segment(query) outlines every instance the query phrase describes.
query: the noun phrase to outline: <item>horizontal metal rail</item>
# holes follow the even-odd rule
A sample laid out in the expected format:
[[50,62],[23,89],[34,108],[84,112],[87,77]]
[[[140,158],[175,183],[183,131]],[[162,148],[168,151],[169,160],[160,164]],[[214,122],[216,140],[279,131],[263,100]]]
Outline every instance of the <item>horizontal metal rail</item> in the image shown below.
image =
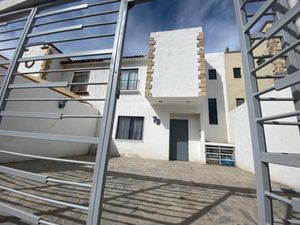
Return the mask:
[[5,154],[17,156],[29,158],[44,160],[53,161],[76,164],[87,165],[93,166],[96,164],[93,162],[77,160],[74,160],[59,158],[43,156],[34,155],[21,153],[14,152],[2,150],[0,150],[0,153]]
[[4,212],[12,216],[16,216],[16,217],[20,218],[25,221],[35,225],[39,225],[41,218],[37,216],[26,212],[8,205],[1,202],[0,203],[0,211]]
[[[66,72],[70,72],[79,71],[77,72],[83,71],[100,70],[107,70],[110,68],[108,67],[87,67],[83,68],[79,68],[63,69],[47,70],[43,70],[28,72],[18,72],[13,74],[16,75],[21,75],[32,74],[49,73],[53,73]],[[0,75],[6,76],[6,74],[2,74]]]
[[0,114],[0,116],[7,117],[17,117],[32,118],[49,119],[61,119],[61,113],[51,113],[33,112],[29,112],[11,111],[2,111]]
[[0,65],[6,65],[10,64],[10,61],[8,60],[1,60],[0,63]]
[[4,166],[0,166],[0,173],[4,173],[12,176],[16,176],[21,178],[37,182],[43,183],[47,184],[45,183],[51,182],[59,184],[69,185],[87,188],[91,188],[91,185],[89,184],[75,182],[57,179],[51,178],[48,177],[50,176],[34,173],[25,171],[8,167]]
[[50,134],[46,133],[40,133],[28,132],[16,131],[4,130],[0,130],[0,136],[14,137],[25,138],[41,140],[45,140],[61,142],[71,142],[75,143],[94,144],[98,144],[98,137],[94,137],[78,136],[66,135]]
[[118,10],[110,10],[108,11],[103,11],[103,12],[87,14],[87,15],[78,16],[67,18],[51,21],[46,21],[48,22],[39,23],[32,26],[35,27],[36,27],[48,25],[56,23],[66,22],[69,21],[73,21],[79,19],[88,18],[98,16],[117,13],[120,11]]
[[295,167],[300,167],[300,154],[284,153],[272,153],[268,152],[270,153],[261,153],[261,160],[264,162],[268,163],[281,165]]
[[292,112],[280,114],[271,116],[263,117],[264,118],[259,118],[258,117],[257,122],[262,122],[270,120],[274,120],[286,118],[300,115],[300,111],[294,111],[296,112]]
[[287,98],[282,97],[282,98],[271,97],[267,97],[265,98],[259,98],[260,101],[297,101],[297,99],[291,98],[285,97]]
[[288,87],[290,87],[296,85],[300,83],[300,71],[297,71],[293,73],[288,75],[281,79],[276,80],[275,83],[275,89],[278,91],[282,90]]
[[277,1],[278,0],[269,0],[267,1],[266,1],[254,15],[245,26],[244,28],[244,32],[246,32],[253,27],[256,23],[257,22],[259,21],[262,16],[264,16],[271,7],[273,3]]
[[292,219],[274,219],[274,221],[275,223],[286,224],[300,225],[300,220]]
[[4,173],[10,175],[19,177],[33,181],[39,182],[42,183],[47,183],[47,176],[34,173],[28,172],[21,170],[11,168],[3,166],[0,166],[0,173]]
[[87,51],[77,52],[62,54],[55,54],[42,56],[38,56],[22,58],[19,59],[18,62],[38,61],[43,60],[48,60],[64,58],[80,57],[89,56],[105,55],[109,55],[112,53],[112,49],[102,49],[104,50],[99,50]]
[[6,42],[11,41],[18,40],[21,38],[19,37],[11,37],[13,38],[9,38],[0,40],[0,44],[2,42]]
[[265,62],[261,64],[252,70],[251,69],[251,73],[253,73],[261,69],[267,65],[271,63],[275,60],[281,57],[285,54],[287,53],[298,46],[300,44],[300,40],[298,40],[292,44],[284,49],[282,50],[278,53]]
[[22,9],[9,12],[1,14],[0,17],[1,18],[5,18],[5,17],[14,15],[14,16],[21,13],[28,12],[32,10],[32,8],[24,8],[26,9]]
[[256,79],[278,79],[283,78],[287,75],[268,75],[264,76],[257,76]]
[[0,49],[0,51],[4,51],[15,50],[17,48],[13,47],[6,47],[8,48],[4,48]]
[[[283,26],[284,26],[290,22],[291,22],[291,20],[299,14],[299,4],[300,6],[299,2],[298,5],[295,6],[283,16],[280,20],[275,22],[269,30],[264,34],[262,34],[261,39],[258,40],[251,48],[247,50],[248,52],[252,51],[269,38],[273,36],[281,30]],[[276,36],[275,38],[277,38]]]
[[292,204],[291,200],[288,199],[275,194],[267,191],[265,191],[265,195],[270,198],[275,199],[279,201],[288,205],[291,205]]
[[25,28],[17,28],[13,29],[4,31],[0,31],[0,34],[3,34],[13,32],[21,31]]
[[48,198],[35,195],[20,191],[0,185],[0,189],[17,194],[28,197],[43,201],[48,202],[54,204],[65,206],[77,209],[88,211],[88,207],[81,205],[65,202]]
[[266,38],[266,39],[270,38],[275,34],[279,32],[282,28],[293,20],[296,16],[300,14],[300,2],[298,1],[299,2],[284,15],[272,25],[273,26],[269,28],[265,34]]
[[27,118],[46,119],[62,119],[67,118],[65,119],[72,118],[102,118],[102,116],[100,115],[75,115],[56,113],[49,113],[35,112],[31,112],[13,111],[2,111],[0,114],[0,116],[7,117],[18,117]]
[[81,24],[77,25],[70,26],[59,28],[48,30],[32,33],[28,34],[27,38],[28,37],[31,38],[33,37],[44,36],[46,35],[59,33],[66,32],[70,31],[79,30],[83,28],[83,25]]
[[300,122],[293,122],[277,121],[265,121],[264,124],[269,125],[280,125],[295,126],[300,126]]
[[8,21],[1,23],[0,22],[0,27],[6,26],[10,24],[22,22],[27,21],[27,16],[26,18],[22,18],[14,20]]
[[292,194],[300,194],[300,190],[285,188],[272,188],[272,192],[274,193],[278,192],[276,193]]
[[[31,43],[27,45],[26,46],[26,47],[35,46],[43,44],[53,44],[69,42],[85,40],[93,39],[102,38],[112,37],[116,35],[114,33],[112,34],[106,34],[94,35],[82,37],[69,38],[65,39],[55,40],[49,42],[39,43]],[[107,23],[103,23],[103,25],[114,24],[117,22],[105,22]]]
[[80,4],[82,5],[78,5],[64,8],[56,10],[50,11],[51,12],[40,13],[35,16],[36,19],[39,18],[55,15],[61,14],[63,13],[70,12],[74,11],[88,8],[88,4]]
[[13,84],[9,86],[9,89],[23,89],[42,88],[57,88],[62,87],[77,86],[86,85],[90,86],[101,85],[107,85],[107,82],[81,82],[75,83],[64,81],[66,82],[58,82],[40,83],[23,83]]
[[22,83],[10,84],[8,88],[11,89],[22,89],[33,88],[31,89],[38,88],[53,88],[64,87],[68,87],[68,82],[66,81],[62,81],[64,82],[58,82],[40,83]]
[[275,90],[275,86],[272,86],[268,88],[255,93],[252,95],[255,97],[262,95]]
[[8,98],[4,100],[7,101],[40,101],[38,102],[43,101],[79,101],[83,102],[88,101],[105,101],[105,99],[101,98]]

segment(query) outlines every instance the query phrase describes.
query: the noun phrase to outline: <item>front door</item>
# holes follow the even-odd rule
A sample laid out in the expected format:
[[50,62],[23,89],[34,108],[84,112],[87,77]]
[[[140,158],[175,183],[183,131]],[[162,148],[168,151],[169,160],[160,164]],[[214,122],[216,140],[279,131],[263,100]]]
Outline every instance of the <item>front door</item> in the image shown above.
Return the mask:
[[170,156],[170,160],[188,161],[188,120],[177,120],[173,119],[171,120],[170,121]]

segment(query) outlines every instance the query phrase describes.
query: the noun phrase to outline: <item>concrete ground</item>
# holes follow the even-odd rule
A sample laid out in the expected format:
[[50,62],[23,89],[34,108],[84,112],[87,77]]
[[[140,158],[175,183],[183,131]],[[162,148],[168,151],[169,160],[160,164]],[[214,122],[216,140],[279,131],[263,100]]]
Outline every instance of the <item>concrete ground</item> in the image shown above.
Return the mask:
[[[173,162],[126,158],[112,158],[109,163],[109,170],[105,192],[105,203],[102,224],[119,224],[148,225],[152,224],[175,225],[183,224],[212,225],[237,225],[256,224],[256,201],[253,175],[237,168],[203,165],[198,163],[182,162]],[[61,224],[85,224],[86,215],[84,211],[62,206],[57,206],[4,191],[0,191],[0,200],[5,203],[15,205],[19,208],[28,212],[32,212],[47,220]],[[87,205],[89,194],[89,189],[80,188],[52,183],[42,184],[15,177],[0,174],[0,181],[1,185],[7,186],[24,192],[83,205]],[[48,175],[52,178],[80,181],[90,183],[92,175],[92,167],[43,161],[33,161],[21,163],[12,163],[8,166]],[[283,204],[274,201],[275,215],[282,218],[300,218]],[[0,212],[0,224],[27,224],[17,219]],[[90,155],[79,158],[86,160],[94,160]],[[273,187],[280,187],[277,183]]]

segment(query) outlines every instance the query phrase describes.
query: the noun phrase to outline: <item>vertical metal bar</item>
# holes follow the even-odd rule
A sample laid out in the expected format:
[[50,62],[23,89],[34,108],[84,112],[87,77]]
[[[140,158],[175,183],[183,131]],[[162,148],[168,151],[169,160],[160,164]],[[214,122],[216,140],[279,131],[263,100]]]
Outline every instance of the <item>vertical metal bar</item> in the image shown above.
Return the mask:
[[261,162],[260,155],[261,152],[267,152],[263,125],[258,123],[255,118],[261,118],[262,114],[259,99],[253,96],[253,92],[254,93],[258,92],[258,87],[256,77],[256,73],[249,72],[255,67],[254,60],[252,52],[247,53],[247,49],[251,48],[251,42],[250,35],[249,31],[244,32],[244,25],[246,22],[246,14],[245,9],[240,9],[241,4],[242,4],[241,0],[234,0],[235,11],[239,28],[239,32],[242,56],[243,66],[245,77],[247,100],[252,143],[254,163],[256,180],[256,189],[258,213],[258,224],[260,225],[273,224],[272,202],[269,198],[265,196],[265,191],[271,191],[269,168],[268,164]]
[[100,224],[101,220],[102,207],[103,203],[108,159],[108,155],[110,148],[111,137],[114,118],[118,93],[118,83],[121,63],[121,59],[123,50],[124,38],[127,19],[128,7],[128,0],[121,0],[120,4],[120,8],[117,27],[116,32],[110,70],[109,75],[109,80],[107,88],[105,108],[104,109],[103,118],[100,129],[100,133],[99,144],[97,149],[96,162],[94,169],[93,182],[90,197],[90,201],[87,222],[88,225],[95,225]]
[[[6,75],[2,85],[2,88],[0,94],[0,111],[2,111],[5,109],[6,103],[5,99],[9,96],[10,89],[8,89],[9,84],[13,83],[14,79],[15,76],[13,74],[17,72],[18,68],[19,65],[18,60],[22,55],[23,54],[24,46],[28,40],[27,36],[29,32],[31,32],[33,21],[34,23],[34,18],[36,14],[37,10],[37,8],[33,8],[30,13],[29,15],[19,42],[12,59]],[[1,115],[0,118],[0,122],[1,124],[2,117]]]

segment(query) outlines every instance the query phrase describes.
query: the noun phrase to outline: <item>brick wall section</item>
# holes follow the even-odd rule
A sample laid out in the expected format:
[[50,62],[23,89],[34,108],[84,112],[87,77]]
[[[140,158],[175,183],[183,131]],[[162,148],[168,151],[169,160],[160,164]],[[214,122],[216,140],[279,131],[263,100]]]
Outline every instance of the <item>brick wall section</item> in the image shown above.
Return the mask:
[[[267,46],[268,52],[270,55],[274,55],[278,53],[278,52],[282,50],[281,44],[279,39],[271,39],[267,41]],[[284,58],[279,58],[275,60],[274,60],[272,64],[273,64],[274,70],[275,71],[273,71],[275,75],[278,75],[286,73],[286,67]]]
[[198,69],[199,91],[199,96],[206,96],[206,70],[205,59],[204,40],[204,36],[203,32],[200,32],[197,37],[197,41],[198,57]]
[[147,74],[146,78],[145,95],[147,97],[152,97],[152,93],[151,93],[153,77],[154,69],[153,70],[154,64],[155,52],[155,48],[156,42],[152,36],[149,41],[149,48],[148,57]]

